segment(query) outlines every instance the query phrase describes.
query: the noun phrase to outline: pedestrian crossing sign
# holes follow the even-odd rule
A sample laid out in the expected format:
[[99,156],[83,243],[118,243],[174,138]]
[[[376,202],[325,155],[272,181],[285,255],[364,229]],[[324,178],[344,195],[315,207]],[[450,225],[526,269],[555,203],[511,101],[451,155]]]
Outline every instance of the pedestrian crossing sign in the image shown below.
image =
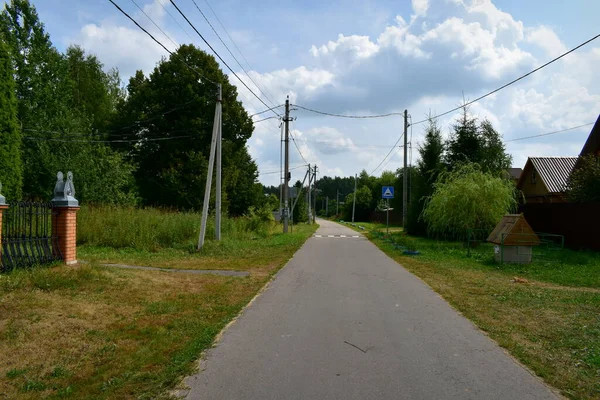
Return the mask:
[[394,197],[394,187],[392,186],[383,186],[382,189],[382,198],[385,199],[393,199]]

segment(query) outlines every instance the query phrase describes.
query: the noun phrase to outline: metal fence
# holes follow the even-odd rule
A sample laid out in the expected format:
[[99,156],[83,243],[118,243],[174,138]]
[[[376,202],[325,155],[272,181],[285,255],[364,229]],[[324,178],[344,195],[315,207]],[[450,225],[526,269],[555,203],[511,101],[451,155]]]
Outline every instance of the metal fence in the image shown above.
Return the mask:
[[[563,259],[562,249],[564,249],[565,241],[564,236],[560,235],[538,232],[534,234],[516,233],[502,234],[501,243],[497,245],[486,242],[490,232],[486,230],[469,230],[465,244],[468,256],[488,260],[494,259],[498,263],[510,262],[510,260],[518,260],[537,263],[562,263]],[[506,244],[505,240],[510,234],[510,245]],[[538,245],[529,245],[536,241]]]
[[54,210],[51,203],[37,202],[12,202],[9,207],[4,213],[2,221],[2,238],[1,243],[2,249],[0,261],[0,270],[7,271],[17,268],[26,268],[36,265],[49,263],[62,259],[58,244],[58,237],[52,235],[52,223]]

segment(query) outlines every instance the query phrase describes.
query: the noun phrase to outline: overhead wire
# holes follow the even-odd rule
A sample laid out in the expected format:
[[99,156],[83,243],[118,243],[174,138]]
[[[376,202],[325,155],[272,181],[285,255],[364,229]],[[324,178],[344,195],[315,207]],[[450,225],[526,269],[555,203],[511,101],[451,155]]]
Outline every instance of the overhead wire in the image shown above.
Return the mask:
[[176,48],[178,47],[178,44],[172,40],[170,36],[143,10],[145,9],[141,8],[135,0],[131,0],[135,5],[152,23],[169,41],[171,41]]
[[211,45],[191,22],[185,14],[181,10],[177,5],[174,0],[170,0],[171,3],[192,28],[198,35],[217,57],[237,79],[249,90],[251,94],[255,97],[266,107],[279,117],[282,117],[274,109],[263,101],[238,75]]
[[305,163],[308,164],[308,163],[301,151],[292,133],[295,128],[295,124],[293,119],[292,121],[293,127],[293,129],[289,131],[289,134],[299,154]]
[[546,133],[535,135],[517,138],[513,139],[505,140],[504,143],[530,139],[540,137],[561,133],[569,131],[588,126],[595,124],[595,122],[590,122],[590,123],[579,125],[577,126],[564,129]]
[[[208,6],[215,18],[234,46],[245,62],[249,69],[253,69],[252,67],[242,52],[225,27],[222,23],[214,10],[208,1],[209,0],[205,0],[205,2]],[[269,96],[274,97],[271,93],[267,90],[265,91]]]
[[[255,113],[250,115],[250,117],[251,117],[265,113],[270,111],[270,109],[268,109],[258,112]],[[275,106],[272,108],[278,108],[284,106],[284,104],[280,104],[280,105]]]
[[396,142],[391,148],[390,150],[384,158],[379,164],[369,175],[373,175],[381,166],[386,160],[390,155],[396,147],[400,141],[403,137],[404,133],[402,133]]
[[168,53],[172,56],[177,58],[186,66],[191,70],[195,72],[203,79],[215,85],[218,85],[216,83],[206,77],[196,69],[192,67],[188,64],[177,54],[171,51],[143,27],[132,17],[126,12],[117,4],[112,0],[107,0],[110,2],[123,14],[129,19],[140,29],[145,33],[155,42],[160,46]]
[[[600,37],[600,33],[575,47],[565,52],[551,60],[523,75],[473,100],[431,118],[436,119],[459,110],[464,108],[489,96],[493,94],[498,92],[503,89],[514,84],[553,63],[561,59],[571,53],[597,39]],[[414,125],[420,124],[429,120],[429,118],[422,120],[414,123]]]
[[180,28],[188,37],[191,41],[193,44],[194,40],[190,34],[187,31],[181,24],[164,5],[163,6],[162,0],[157,0],[157,1],[161,6],[163,9],[171,18]]
[[303,106],[297,104],[293,104],[293,106],[303,110],[323,115],[342,118],[355,119],[365,119],[382,118],[392,116],[402,116],[403,113],[394,112],[390,113],[375,115],[349,115],[339,114],[321,111],[313,109]]
[[204,13],[200,8],[196,2],[196,0],[191,0],[204,19],[210,27],[220,41],[239,66],[244,72],[245,74],[250,80],[258,89],[262,91],[265,97],[272,105],[277,104],[273,100],[269,98],[266,93],[254,80],[247,71],[242,65],[237,58],[229,48]]

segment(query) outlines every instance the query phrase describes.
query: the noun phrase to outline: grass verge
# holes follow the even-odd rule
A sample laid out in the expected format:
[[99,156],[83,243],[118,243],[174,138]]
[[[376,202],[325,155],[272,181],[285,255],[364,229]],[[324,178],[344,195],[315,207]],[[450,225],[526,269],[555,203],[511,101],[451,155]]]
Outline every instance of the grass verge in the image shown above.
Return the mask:
[[202,351],[209,347],[218,333],[248,302],[283,265],[315,230],[316,226],[300,225],[289,235],[271,233],[267,236],[211,243],[207,254],[196,255],[180,249],[164,249],[157,252],[99,247],[87,245],[80,254],[95,255],[117,262],[129,262],[143,265],[145,260],[151,260],[160,266],[181,266],[199,268],[228,268],[235,258],[234,269],[251,270],[250,276],[242,278],[109,268],[95,265],[61,266],[15,271],[0,276],[0,397],[23,399],[53,398],[144,399],[167,397],[166,393],[178,383],[181,377],[191,374]]
[[[468,257],[465,247],[458,243],[438,242],[431,240],[406,236],[402,233],[391,234],[394,241],[419,250],[420,256],[407,256],[389,241],[387,235],[371,232],[366,235],[381,249],[400,264],[423,280],[487,334],[549,384],[560,390],[563,395],[575,399],[600,399],[600,253],[583,253],[565,250],[555,256],[561,260],[549,260],[528,265],[505,264],[501,266],[492,262],[492,254],[480,252],[477,256]],[[511,282],[514,276],[525,278],[530,282],[523,284]]]

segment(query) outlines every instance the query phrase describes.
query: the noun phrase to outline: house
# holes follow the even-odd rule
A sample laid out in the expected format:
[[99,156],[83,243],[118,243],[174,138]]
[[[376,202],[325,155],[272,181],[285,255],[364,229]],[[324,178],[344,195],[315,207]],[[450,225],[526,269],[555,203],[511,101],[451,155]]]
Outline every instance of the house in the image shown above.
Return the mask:
[[516,184],[517,184],[521,175],[523,171],[522,168],[510,168],[507,170],[508,178],[509,178]]
[[566,202],[565,192],[569,177],[577,162],[578,157],[529,157],[518,182],[517,187],[523,193],[526,203],[562,203]]

